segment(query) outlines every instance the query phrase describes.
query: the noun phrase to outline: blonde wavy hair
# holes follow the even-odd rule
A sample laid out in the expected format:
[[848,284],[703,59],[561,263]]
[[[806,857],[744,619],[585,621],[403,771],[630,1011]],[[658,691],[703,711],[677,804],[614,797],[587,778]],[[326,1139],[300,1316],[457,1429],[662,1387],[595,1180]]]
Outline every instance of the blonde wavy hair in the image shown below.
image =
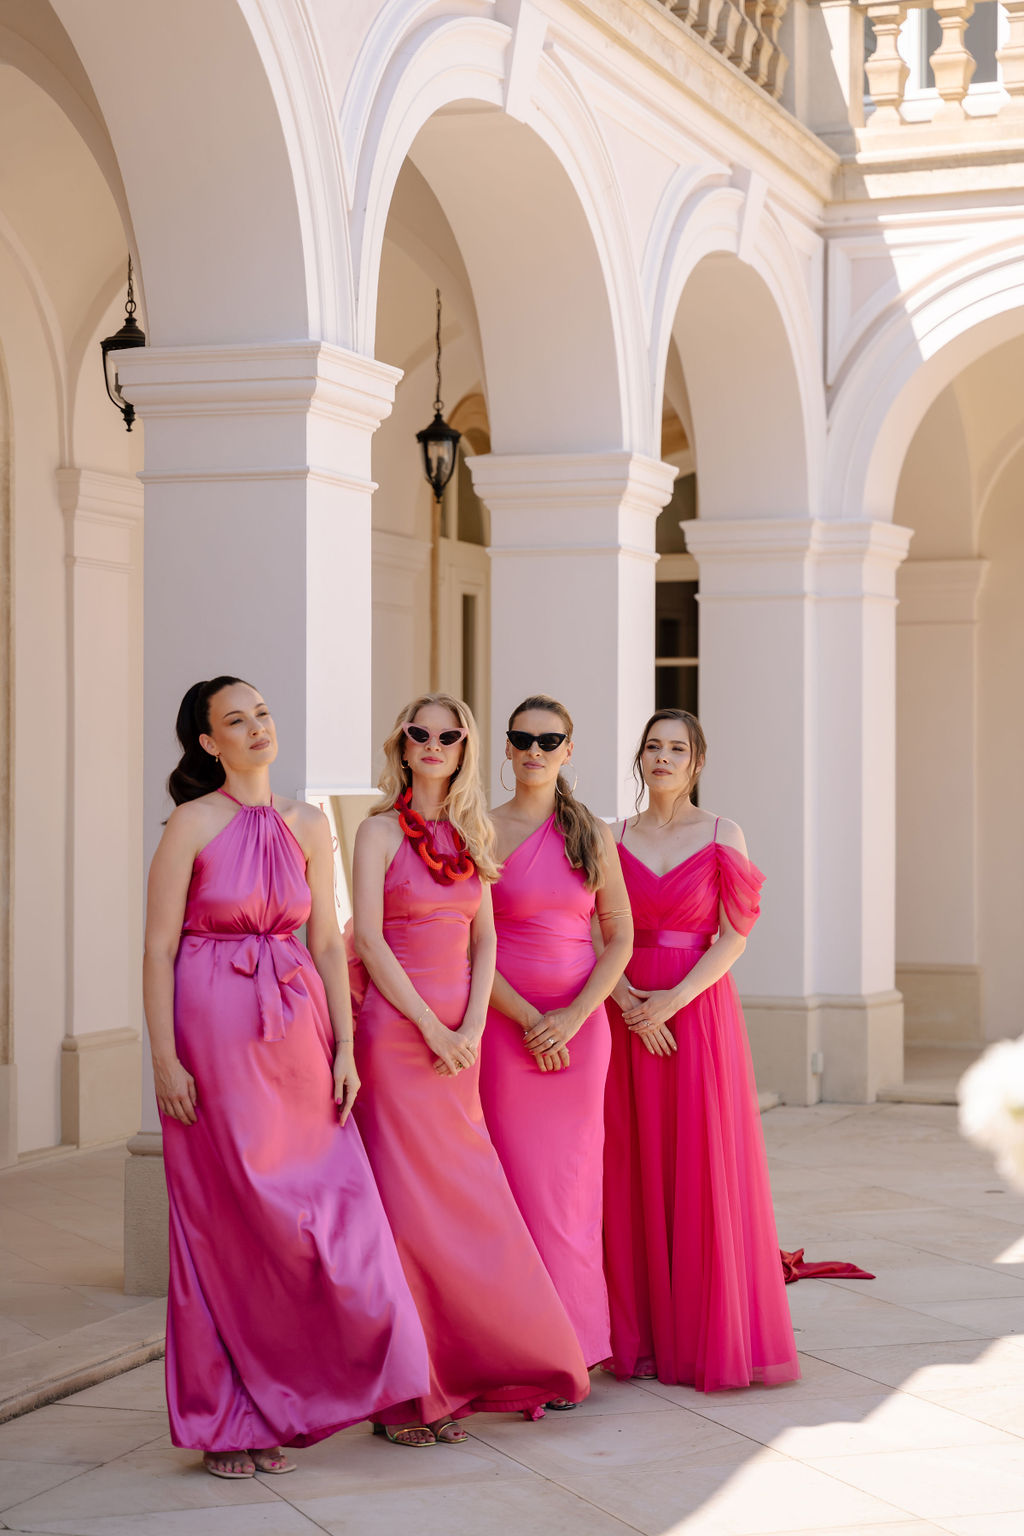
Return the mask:
[[450,710],[467,733],[459,767],[450,780],[447,793],[441,807],[441,814],[461,837],[482,881],[491,883],[498,879],[499,869],[494,859],[495,833],[489,818],[480,778],[480,749],[478,729],[473,714],[465,702],[443,691],[420,696],[399,711],[392,729],[383,745],[385,764],[378,783],[382,798],[369,811],[370,816],[390,812],[411,782],[411,772],[403,763],[403,723],[414,723],[419,710],[432,704]]

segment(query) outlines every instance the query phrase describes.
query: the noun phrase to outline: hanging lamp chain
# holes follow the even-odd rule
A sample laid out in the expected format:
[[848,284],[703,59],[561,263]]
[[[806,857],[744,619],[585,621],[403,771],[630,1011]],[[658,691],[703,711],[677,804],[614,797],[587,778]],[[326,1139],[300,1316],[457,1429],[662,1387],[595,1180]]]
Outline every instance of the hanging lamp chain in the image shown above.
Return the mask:
[[435,289],[436,303],[436,355],[435,359],[436,389],[434,405],[435,413],[439,415],[443,414],[443,403],[441,397],[441,326],[442,310],[440,289]]
[[129,253],[128,276],[126,306],[126,316],[130,318],[134,317],[136,309],[136,303],[134,295],[133,278],[133,268],[131,255]]

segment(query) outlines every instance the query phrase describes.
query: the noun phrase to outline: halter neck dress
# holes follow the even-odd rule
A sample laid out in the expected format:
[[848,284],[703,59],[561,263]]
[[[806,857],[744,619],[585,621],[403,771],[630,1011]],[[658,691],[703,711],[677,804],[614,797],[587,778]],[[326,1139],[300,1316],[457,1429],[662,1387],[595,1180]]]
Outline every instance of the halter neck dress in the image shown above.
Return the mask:
[[[587,1365],[603,1362],[610,1353],[608,1300],[603,1268],[602,1203],[605,1086],[611,1047],[608,1018],[603,1005],[592,1013],[569,1043],[570,1068],[542,1073],[523,1045],[521,1027],[495,1008],[490,1009],[480,1064],[481,1095],[488,1128],[515,1198],[576,1331]],[[493,892],[498,971],[517,992],[542,1012],[570,1004],[586,984],[596,960],[591,927],[596,897],[586,889],[584,873],[569,864],[562,835],[552,815],[506,858]]]
[[[612,1059],[606,1098],[605,1239],[611,1313],[613,1366],[619,1377],[655,1372],[662,1382],[691,1384],[704,1391],[786,1382],[800,1375],[778,1247],[756,1089],[740,1002],[731,974],[725,975],[669,1020],[679,1048],[669,1058],[649,1054],[611,999]],[[634,952],[625,976],[640,989],[673,988],[688,974],[717,936],[720,908],[737,931],[748,935],[757,919],[763,876],[749,860],[717,840],[718,821],[711,841],[660,878],[619,840],[620,857],[635,924]]]
[[[546,1401],[560,1397],[575,1401],[588,1395],[589,1378],[575,1334],[514,1199],[484,1122],[479,1089],[480,1061],[454,1076],[439,1076],[419,1030],[386,999],[370,979],[358,1013],[355,1054],[362,1085],[354,1110],[427,1338],[431,1372],[429,1388],[396,1411],[377,1416],[385,1423],[429,1422],[479,1411],[519,1411],[538,1417]],[[386,872],[383,895],[383,936],[419,994],[446,1027],[459,1028],[470,991],[469,930],[482,896],[478,875],[450,886],[436,882],[411,842],[405,837]],[[447,853],[456,848],[449,824],[431,823],[436,846]]]
[[311,912],[304,853],[276,808],[238,803],[236,814],[195,857],[175,966],[174,1015],[178,1055],[197,1083],[197,1121],[191,1126],[163,1116],[163,1143],[170,1207],[170,1245],[166,1377],[172,1439],[176,1445],[214,1451],[310,1444],[422,1390],[428,1378],[424,1338],[358,1131],[352,1120],[340,1127],[333,1092],[334,1039],[321,978],[297,932]]

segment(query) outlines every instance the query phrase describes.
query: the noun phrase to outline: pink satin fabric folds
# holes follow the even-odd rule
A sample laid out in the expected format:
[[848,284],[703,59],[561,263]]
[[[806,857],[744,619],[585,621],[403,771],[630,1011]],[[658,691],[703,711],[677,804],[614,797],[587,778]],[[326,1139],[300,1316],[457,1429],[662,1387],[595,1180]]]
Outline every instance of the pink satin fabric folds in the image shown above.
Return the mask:
[[170,1253],[166,1373],[172,1440],[177,1445],[212,1451],[309,1444],[423,1390],[427,1380],[426,1344],[355,1123],[340,1127],[333,1098],[333,1036],[321,979],[295,932],[310,914],[303,853],[276,809],[244,806],[195,860],[175,970],[175,1030],[179,1057],[198,1082],[197,1122],[190,1126],[163,1118],[164,1154],[170,1204]]
[[[691,1384],[704,1391],[786,1382],[800,1376],[779,1254],[757,1098],[742,1012],[732,977],[726,974],[669,1021],[679,1047],[671,1057],[652,1056],[626,1027],[615,1004],[609,1004],[614,1046],[606,1100],[605,1236],[612,1323],[612,1362],[619,1377],[654,1371],[663,1382]],[[628,981],[645,990],[675,987],[705,953],[718,927],[720,902],[734,928],[746,935],[756,921],[762,874],[739,853],[714,841],[660,879],[625,847],[619,850],[639,939],[627,970]]]
[[[587,1395],[589,1380],[575,1335],[519,1212],[485,1126],[479,1093],[479,1063],[452,1076],[439,1076],[419,1030],[384,998],[371,980],[359,1012],[355,1050],[362,1084],[355,1112],[427,1338],[431,1369],[430,1387],[401,1408],[379,1416],[384,1423],[429,1422],[481,1410],[540,1412],[545,1401],[560,1396],[574,1401]],[[437,884],[409,841],[404,840],[386,872],[383,935],[420,996],[449,1029],[460,1026],[469,999],[469,927],[481,900],[478,877],[450,886]],[[433,832],[440,848],[454,848],[449,825],[438,822]]]
[[[602,1251],[602,1166],[604,1135],[604,1095],[611,1045],[607,1014],[601,1005],[569,1042],[570,1068],[543,1074],[523,1045],[521,1027],[494,1008],[490,1009],[481,1061],[481,1095],[488,1128],[519,1207],[573,1324],[588,1366],[605,1361],[610,1351],[608,1302]],[[570,1004],[583,988],[596,962],[590,925],[596,901],[566,857],[564,839],[552,816],[507,857],[493,895],[498,944],[497,970],[517,992],[542,1012]]]

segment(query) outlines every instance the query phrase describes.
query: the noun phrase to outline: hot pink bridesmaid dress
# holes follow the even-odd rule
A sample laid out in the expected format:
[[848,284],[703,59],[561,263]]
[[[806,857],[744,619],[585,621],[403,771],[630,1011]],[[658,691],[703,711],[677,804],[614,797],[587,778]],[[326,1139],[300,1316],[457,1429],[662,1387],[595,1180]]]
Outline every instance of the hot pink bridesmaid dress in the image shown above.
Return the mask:
[[[787,1382],[800,1376],[781,1266],[755,1085],[741,1007],[732,977],[726,975],[670,1020],[679,1048],[671,1057],[653,1056],[627,1028],[615,1003],[609,1003],[613,1043],[606,1101],[605,1238],[612,1325],[612,1360],[617,1376],[656,1371],[662,1382],[691,1384],[704,1391]],[[713,841],[660,878],[620,843],[621,860],[637,932],[626,978],[643,989],[672,988],[691,970],[717,934],[720,902],[731,924],[744,935],[754,926],[763,876],[746,858],[717,841],[717,821]]]
[[[602,1248],[602,1193],[605,1089],[611,1046],[607,1014],[602,1004],[569,1043],[570,1068],[543,1074],[523,1046],[521,1026],[491,1007],[480,1062],[480,1089],[487,1125],[513,1193],[575,1330],[587,1365],[603,1362],[610,1354],[609,1317]],[[497,969],[515,990],[541,1011],[570,1004],[583,988],[596,962],[591,926],[596,900],[566,856],[563,836],[552,816],[507,857],[493,895],[498,944]]]
[[170,1250],[166,1374],[172,1440],[176,1445],[214,1451],[310,1444],[425,1389],[428,1371],[424,1338],[356,1125],[339,1126],[333,1095],[334,1040],[321,978],[296,932],[310,912],[303,851],[275,808],[243,806],[195,859],[175,968],[175,1030],[178,1054],[198,1085],[197,1122],[191,1126],[163,1117],[163,1143],[170,1207]]
[[[439,1076],[419,1030],[383,997],[371,980],[358,1014],[356,1054],[362,1085],[355,1112],[427,1338],[431,1370],[429,1390],[397,1411],[377,1415],[384,1423],[429,1422],[478,1411],[523,1411],[536,1415],[550,1398],[585,1398],[590,1383],[576,1337],[515,1202],[484,1123],[479,1090],[479,1063],[453,1076]],[[450,886],[435,882],[415,848],[405,838],[386,871],[383,935],[419,994],[449,1029],[461,1025],[470,990],[469,929],[481,899],[478,876]],[[437,847],[450,852],[455,846],[448,823],[434,823]]]

